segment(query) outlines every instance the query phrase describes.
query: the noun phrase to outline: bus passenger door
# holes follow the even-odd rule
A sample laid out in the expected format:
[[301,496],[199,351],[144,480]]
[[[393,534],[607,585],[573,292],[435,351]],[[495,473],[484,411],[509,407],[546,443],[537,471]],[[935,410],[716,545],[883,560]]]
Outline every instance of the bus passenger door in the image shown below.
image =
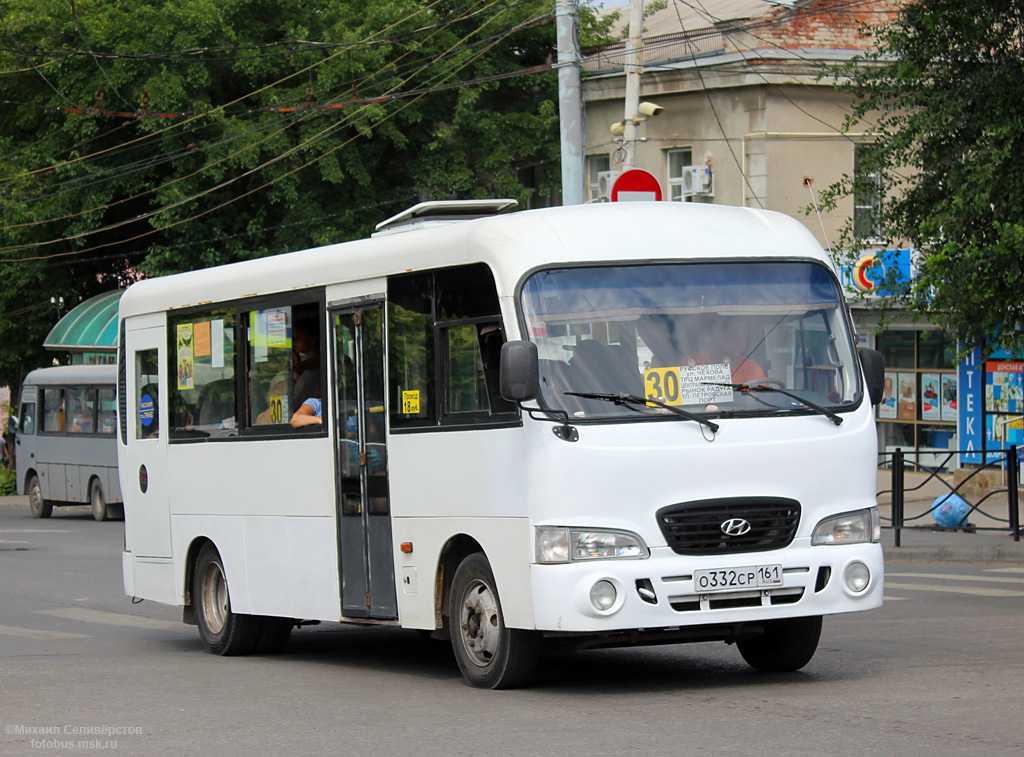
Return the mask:
[[380,303],[357,309],[332,312],[334,340],[334,402],[337,436],[339,535],[342,608],[344,616],[383,619],[397,618],[386,452],[383,323],[383,311]]
[[163,356],[166,349],[164,327],[133,329],[129,326],[125,333],[126,401],[121,406],[125,407],[128,444],[120,456],[121,489],[125,506],[126,548],[137,557],[171,558],[171,548],[166,427],[162,422],[160,396],[162,387],[166,385]]

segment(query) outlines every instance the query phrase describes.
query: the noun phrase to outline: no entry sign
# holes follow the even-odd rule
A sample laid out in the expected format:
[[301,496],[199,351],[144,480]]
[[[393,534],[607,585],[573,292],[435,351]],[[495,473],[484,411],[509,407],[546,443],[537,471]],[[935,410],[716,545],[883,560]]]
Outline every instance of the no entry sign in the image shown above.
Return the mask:
[[662,191],[660,183],[654,175],[644,169],[632,169],[622,173],[613,184],[610,198],[614,202],[651,201],[662,201]]

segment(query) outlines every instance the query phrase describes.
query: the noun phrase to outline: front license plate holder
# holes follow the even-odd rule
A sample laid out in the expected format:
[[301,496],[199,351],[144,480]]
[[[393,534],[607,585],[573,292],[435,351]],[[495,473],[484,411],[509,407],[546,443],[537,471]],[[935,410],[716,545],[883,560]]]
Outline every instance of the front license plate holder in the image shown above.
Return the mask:
[[699,594],[740,591],[753,589],[778,588],[783,586],[783,570],[781,565],[771,564],[729,568],[695,570],[693,574],[694,589]]

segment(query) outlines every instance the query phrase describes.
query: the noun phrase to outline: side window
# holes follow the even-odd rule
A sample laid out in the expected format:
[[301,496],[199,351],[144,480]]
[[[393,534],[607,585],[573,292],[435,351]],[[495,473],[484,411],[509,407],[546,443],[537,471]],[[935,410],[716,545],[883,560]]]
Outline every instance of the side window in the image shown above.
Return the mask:
[[59,433],[64,431],[65,425],[64,394],[64,390],[60,388],[45,388],[43,392],[43,424],[42,431],[50,433]]
[[22,402],[20,410],[20,423],[18,433],[25,435],[35,435],[35,401],[31,402]]
[[485,422],[508,422],[517,418],[515,406],[499,396],[498,371],[501,346],[504,341],[500,323],[498,298],[492,274],[484,263],[393,277],[388,282],[388,325],[391,428],[464,425]]
[[170,438],[203,438],[213,436],[232,436],[237,434],[236,410],[235,357],[235,314],[233,309],[223,308],[169,319],[169,333],[171,362],[168,377],[169,387]]
[[95,416],[96,406],[96,388],[78,387],[67,388],[65,397],[66,411],[65,425],[67,433],[80,434],[91,434],[96,432],[96,420]]
[[435,423],[434,402],[434,313],[433,274],[428,272],[391,277],[388,284],[388,348],[391,428],[431,426]]
[[160,435],[158,367],[158,351],[154,349],[136,351],[135,360],[135,386],[138,394],[135,399],[136,439],[157,439]]
[[108,388],[99,388],[97,395],[97,423],[96,432],[102,434],[111,434],[115,432],[116,424],[116,395],[114,387]]
[[248,371],[247,426],[287,425],[292,415],[301,404],[311,398],[322,399],[323,363],[320,344],[321,338],[321,310],[317,302],[264,308],[246,313],[242,316],[247,325],[246,335],[247,341],[246,351]]

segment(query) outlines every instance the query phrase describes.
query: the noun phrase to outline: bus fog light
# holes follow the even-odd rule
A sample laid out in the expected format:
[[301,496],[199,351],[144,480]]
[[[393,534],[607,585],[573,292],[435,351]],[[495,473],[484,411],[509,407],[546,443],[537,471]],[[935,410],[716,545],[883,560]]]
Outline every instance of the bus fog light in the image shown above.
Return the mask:
[[866,589],[870,582],[870,570],[863,562],[853,562],[844,570],[844,581],[847,588],[854,593],[861,593]]
[[617,598],[617,592],[615,586],[610,582],[606,580],[600,580],[594,585],[590,591],[590,598],[591,602],[596,609],[603,612],[608,610],[614,606]]

